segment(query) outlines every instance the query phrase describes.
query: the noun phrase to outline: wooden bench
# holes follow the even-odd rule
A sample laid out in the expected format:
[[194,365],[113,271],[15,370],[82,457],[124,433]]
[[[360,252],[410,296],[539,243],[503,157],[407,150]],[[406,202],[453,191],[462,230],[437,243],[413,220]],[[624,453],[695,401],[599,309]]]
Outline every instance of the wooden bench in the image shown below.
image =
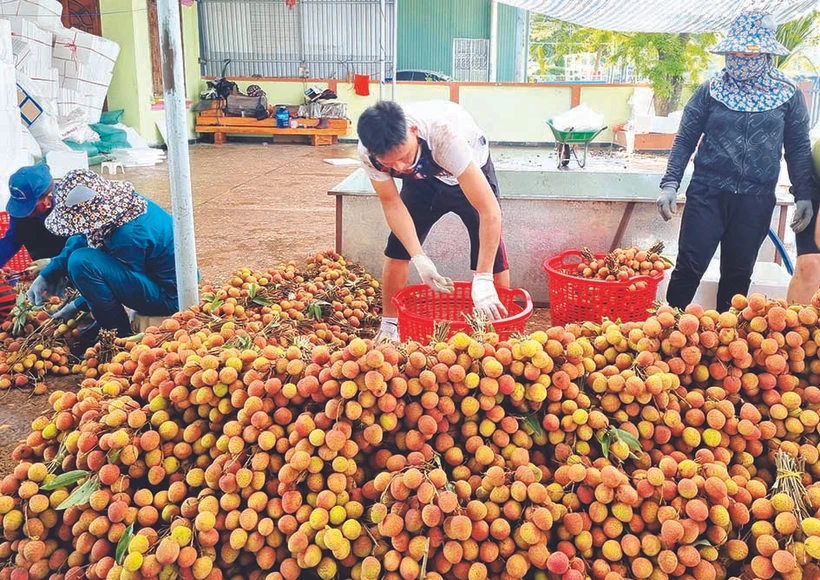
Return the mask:
[[196,121],[195,130],[199,134],[214,134],[214,143],[220,145],[226,143],[228,134],[243,135],[273,136],[277,135],[310,137],[310,142],[312,146],[330,145],[338,143],[338,137],[348,134],[350,128],[348,119],[327,119],[327,128],[316,128],[321,119],[298,119],[300,125],[307,125],[311,127],[297,128],[279,128],[276,123],[276,119],[272,117],[262,120],[246,117],[225,116],[221,108],[219,102],[215,101],[211,108],[199,111]]

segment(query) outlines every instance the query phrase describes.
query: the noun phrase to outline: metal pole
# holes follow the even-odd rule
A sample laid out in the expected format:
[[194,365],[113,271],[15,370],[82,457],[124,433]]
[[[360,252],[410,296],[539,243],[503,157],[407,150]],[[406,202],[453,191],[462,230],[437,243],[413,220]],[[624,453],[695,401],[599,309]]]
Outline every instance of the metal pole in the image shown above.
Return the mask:
[[196,251],[188,142],[183,73],[180,10],[178,0],[157,0],[157,7],[162,63],[164,102],[166,117],[166,126],[174,236],[175,259],[179,306],[183,310],[199,303]]
[[489,69],[489,82],[497,82],[497,67],[498,45],[498,4],[497,0],[491,0],[490,13],[490,18]]
[[397,100],[396,90],[397,88],[397,71],[398,49],[398,12],[399,0],[393,0],[393,56],[392,79],[392,88],[391,97],[393,101]]
[[380,25],[380,87],[379,96],[380,100],[384,100],[385,96],[386,55],[386,0],[380,0],[380,12],[381,16]]
[[529,11],[525,11],[525,24],[524,35],[525,43],[524,50],[523,75],[523,82],[529,82],[528,74],[530,43],[530,23],[531,15]]
[[525,46],[526,42],[524,37],[525,31],[525,23],[524,18],[525,10],[519,7],[516,11],[516,31],[515,44],[516,48],[515,57],[515,82],[520,83],[524,83],[524,76]]

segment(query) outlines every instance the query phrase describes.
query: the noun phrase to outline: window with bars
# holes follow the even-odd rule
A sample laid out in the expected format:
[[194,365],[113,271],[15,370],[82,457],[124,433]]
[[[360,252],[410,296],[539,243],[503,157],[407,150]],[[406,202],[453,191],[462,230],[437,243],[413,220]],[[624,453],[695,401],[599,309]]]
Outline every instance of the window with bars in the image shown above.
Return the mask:
[[202,74],[206,76],[219,76],[225,59],[231,61],[227,71],[228,76],[283,78],[321,78],[345,80],[356,74],[368,74],[377,78],[380,71],[380,55],[383,46],[386,57],[386,71],[392,71],[394,2],[390,0],[385,1],[385,37],[381,38],[382,12],[380,0],[300,0],[291,8],[283,0],[199,0]]
[[489,39],[454,38],[453,43],[453,76],[456,81],[477,82],[487,82],[489,78]]

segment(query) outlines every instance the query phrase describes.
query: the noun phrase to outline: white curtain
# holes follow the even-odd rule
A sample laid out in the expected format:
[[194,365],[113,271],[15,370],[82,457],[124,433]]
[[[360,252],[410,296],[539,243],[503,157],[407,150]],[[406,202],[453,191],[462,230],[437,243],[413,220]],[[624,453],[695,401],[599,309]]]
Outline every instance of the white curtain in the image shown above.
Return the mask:
[[794,20],[813,10],[820,9],[820,0],[611,0],[499,0],[503,3],[543,14],[549,17],[587,27],[626,32],[690,33],[725,31],[744,8],[762,8],[770,12],[778,23]]

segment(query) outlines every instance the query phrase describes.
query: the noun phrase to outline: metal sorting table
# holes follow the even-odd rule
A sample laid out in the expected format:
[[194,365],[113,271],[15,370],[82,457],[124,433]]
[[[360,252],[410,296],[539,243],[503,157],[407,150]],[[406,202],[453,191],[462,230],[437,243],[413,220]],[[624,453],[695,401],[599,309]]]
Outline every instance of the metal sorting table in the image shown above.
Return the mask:
[[[538,306],[548,304],[547,278],[542,266],[544,260],[567,250],[588,247],[597,253],[625,245],[648,247],[660,240],[666,245],[665,254],[673,260],[677,254],[681,212],[685,199],[680,196],[677,215],[668,223],[659,216],[656,204],[660,174],[634,171],[562,171],[535,169],[506,169],[496,166],[504,221],[504,238],[511,270],[512,286],[527,288]],[[336,200],[336,250],[357,261],[380,277],[385,243],[389,232],[379,201],[363,169],[359,168],[329,192]],[[456,280],[470,280],[469,257],[469,239],[459,217],[449,213],[435,225],[424,244],[425,251],[435,262],[440,273]],[[793,199],[784,188],[780,188],[771,226],[783,240],[787,224],[787,213]],[[758,256],[758,261],[779,263],[780,258],[768,237]],[[410,283],[418,283],[418,278],[411,267]],[[685,191],[691,174],[687,174],[681,187]]]

